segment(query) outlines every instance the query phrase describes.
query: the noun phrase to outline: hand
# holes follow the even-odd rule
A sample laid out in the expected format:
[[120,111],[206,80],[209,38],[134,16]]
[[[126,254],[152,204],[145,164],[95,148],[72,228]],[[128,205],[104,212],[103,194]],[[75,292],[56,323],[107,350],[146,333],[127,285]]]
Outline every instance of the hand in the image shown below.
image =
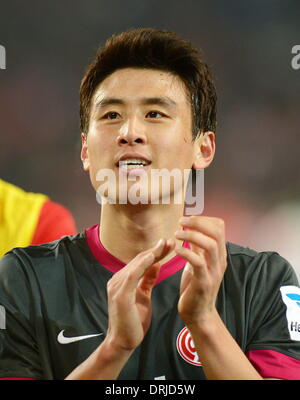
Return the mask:
[[178,304],[178,311],[185,322],[187,326],[197,326],[216,312],[215,306],[218,292],[227,264],[227,255],[226,251],[224,222],[220,219],[201,216],[193,216],[191,217],[183,217],[181,225],[187,230],[180,230],[175,233],[175,237],[189,242],[191,249],[180,247],[175,247],[175,252],[188,261],[184,269],[182,276],[180,290],[180,298]]
[[115,274],[107,284],[108,302],[109,326],[106,338],[115,349],[130,351],[134,350],[142,341],[151,323],[151,293],[158,276],[160,267],[159,261],[175,248],[175,243],[171,238],[170,240],[162,239],[152,248],[140,253],[123,268]]

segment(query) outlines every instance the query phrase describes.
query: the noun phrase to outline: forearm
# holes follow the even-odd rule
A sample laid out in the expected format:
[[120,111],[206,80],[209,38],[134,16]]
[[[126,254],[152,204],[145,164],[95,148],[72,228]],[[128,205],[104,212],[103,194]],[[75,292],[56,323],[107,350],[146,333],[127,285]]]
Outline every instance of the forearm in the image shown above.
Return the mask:
[[135,349],[140,345],[150,325],[151,319],[151,297],[152,289],[157,279],[159,273],[160,267],[159,261],[165,257],[175,246],[175,243],[161,239],[155,246],[147,251],[140,253],[122,269],[113,275],[107,285],[108,303],[109,325],[107,336],[101,345],[82,363],[66,377],[66,379],[83,380],[111,380],[116,379]]
[[133,351],[123,350],[118,350],[106,339],[89,357],[68,375],[65,379],[68,380],[112,380],[117,379],[121,371],[131,355]]
[[258,380],[263,379],[257,372],[229,332],[216,310],[212,315],[201,321],[201,323],[187,325],[193,339],[200,360],[202,364],[207,379],[214,380]]

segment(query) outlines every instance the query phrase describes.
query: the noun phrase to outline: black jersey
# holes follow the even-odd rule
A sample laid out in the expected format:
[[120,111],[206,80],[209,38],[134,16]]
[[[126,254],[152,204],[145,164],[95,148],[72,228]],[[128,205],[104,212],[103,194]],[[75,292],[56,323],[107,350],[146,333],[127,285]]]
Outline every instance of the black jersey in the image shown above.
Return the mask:
[[[0,331],[0,377],[12,377],[42,379],[63,379],[82,362],[101,344],[107,332],[108,322],[106,286],[109,278],[125,264],[107,252],[100,242],[97,225],[84,232],[42,245],[14,249],[0,260],[0,302],[2,313],[2,325]],[[258,371],[262,376],[284,379],[300,379],[300,291],[295,273],[287,261],[274,252],[257,252],[227,242],[228,265],[217,297],[217,309],[228,330]],[[178,255],[162,265],[158,281],[152,292],[153,314],[151,325],[142,343],[134,352],[119,375],[119,379],[206,379],[190,334],[177,312],[181,274],[186,261]]]

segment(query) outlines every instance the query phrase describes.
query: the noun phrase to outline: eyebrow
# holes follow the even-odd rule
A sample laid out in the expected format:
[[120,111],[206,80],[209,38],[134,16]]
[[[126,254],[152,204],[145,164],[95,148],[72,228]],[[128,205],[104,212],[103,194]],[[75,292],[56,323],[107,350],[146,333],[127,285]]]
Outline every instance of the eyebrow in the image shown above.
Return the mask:
[[[140,104],[145,105],[159,105],[164,106],[169,108],[173,108],[177,106],[176,102],[170,98],[166,96],[162,96],[164,97],[149,97],[141,98],[139,101]],[[108,97],[100,100],[96,102],[95,107],[98,108],[102,108],[108,105],[125,105],[126,103],[123,99],[117,98]]]

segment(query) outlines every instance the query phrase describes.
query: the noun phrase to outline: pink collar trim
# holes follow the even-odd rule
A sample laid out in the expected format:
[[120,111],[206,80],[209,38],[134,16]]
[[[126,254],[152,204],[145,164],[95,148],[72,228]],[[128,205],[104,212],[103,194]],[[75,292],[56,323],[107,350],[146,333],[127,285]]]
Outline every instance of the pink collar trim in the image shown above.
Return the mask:
[[[117,272],[126,265],[126,264],[111,254],[105,249],[100,240],[99,233],[99,225],[95,225],[85,230],[87,243],[93,255],[98,262],[100,264],[108,270],[113,273]],[[178,255],[176,255],[171,259],[161,266],[160,273],[156,284],[167,278],[182,269],[185,265],[187,261]],[[183,247],[190,248],[189,243],[184,241]]]

